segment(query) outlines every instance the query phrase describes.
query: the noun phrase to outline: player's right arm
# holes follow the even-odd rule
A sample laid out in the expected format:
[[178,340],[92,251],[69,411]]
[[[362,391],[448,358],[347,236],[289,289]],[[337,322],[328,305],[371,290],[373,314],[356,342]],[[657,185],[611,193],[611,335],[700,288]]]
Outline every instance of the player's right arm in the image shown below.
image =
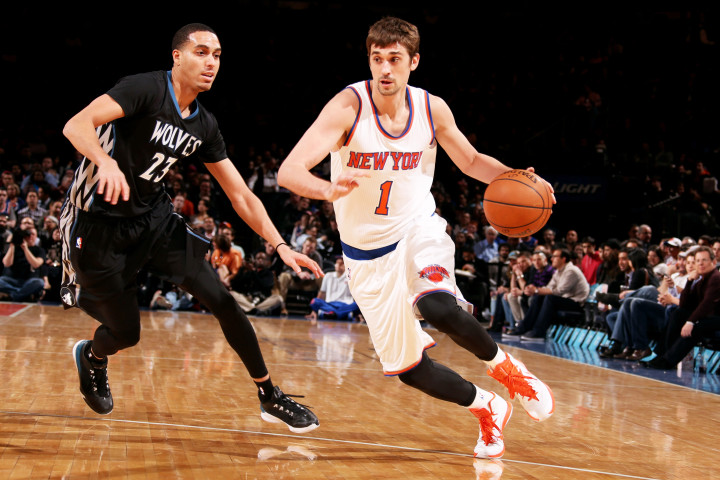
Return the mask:
[[304,197],[316,199],[333,201],[348,194],[358,186],[357,179],[368,175],[360,170],[345,172],[332,182],[317,177],[311,173],[311,169],[325,159],[330,151],[338,149],[352,127],[357,115],[359,104],[357,97],[350,89],[345,89],[336,95],[324,108],[316,120],[305,133],[282,164],[278,173],[278,184]]
[[68,121],[63,129],[63,133],[78,151],[91,161],[98,166],[97,174],[98,178],[97,187],[97,193],[104,194],[104,199],[114,205],[116,204],[120,195],[124,201],[129,200],[130,188],[124,175],[113,158],[106,154],[101,146],[96,133],[96,128],[107,123],[124,116],[124,112],[120,105],[108,95],[104,94],[94,100],[87,106]]

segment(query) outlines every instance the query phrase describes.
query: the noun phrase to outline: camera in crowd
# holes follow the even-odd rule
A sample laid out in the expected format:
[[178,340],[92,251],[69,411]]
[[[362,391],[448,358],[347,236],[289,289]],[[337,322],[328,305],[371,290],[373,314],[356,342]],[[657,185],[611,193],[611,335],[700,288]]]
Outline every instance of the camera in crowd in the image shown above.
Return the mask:
[[30,236],[30,231],[26,230],[18,229],[16,229],[13,231],[11,243],[18,247],[22,244],[24,240]]

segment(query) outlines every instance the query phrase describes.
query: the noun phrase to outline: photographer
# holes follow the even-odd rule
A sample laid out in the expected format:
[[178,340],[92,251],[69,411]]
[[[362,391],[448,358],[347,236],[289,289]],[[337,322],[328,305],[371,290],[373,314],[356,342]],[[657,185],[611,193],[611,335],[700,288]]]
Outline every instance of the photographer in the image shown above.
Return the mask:
[[3,274],[0,278],[0,292],[9,295],[12,301],[20,302],[39,299],[44,287],[44,281],[39,271],[45,260],[45,252],[41,247],[35,246],[37,239],[37,231],[35,227],[31,227],[24,230],[16,229],[13,233],[12,239],[8,249],[3,258]]

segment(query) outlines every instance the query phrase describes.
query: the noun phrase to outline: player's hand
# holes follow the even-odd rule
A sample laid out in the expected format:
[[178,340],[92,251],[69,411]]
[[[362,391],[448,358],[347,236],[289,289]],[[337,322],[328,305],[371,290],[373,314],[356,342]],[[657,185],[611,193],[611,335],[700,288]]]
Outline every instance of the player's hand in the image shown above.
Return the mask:
[[128,201],[130,197],[130,188],[125,176],[118,166],[116,161],[103,162],[102,166],[98,166],[97,174],[98,176],[97,189],[97,193],[103,195],[106,202],[116,205],[121,196],[123,201]]
[[[554,190],[551,184],[543,179],[542,179],[546,184],[550,190],[552,195],[552,203],[555,204],[557,203],[554,194]],[[527,170],[527,171],[535,173],[534,167],[529,167],[525,169]]]
[[331,202],[347,195],[353,190],[359,186],[358,179],[369,177],[369,172],[357,170],[351,170],[342,173],[335,181],[331,182],[326,192],[326,200],[331,201]]
[[285,244],[277,252],[282,260],[287,265],[298,275],[301,271],[301,266],[308,268],[318,278],[322,278],[324,274],[320,266],[316,262],[305,255],[295,251]]

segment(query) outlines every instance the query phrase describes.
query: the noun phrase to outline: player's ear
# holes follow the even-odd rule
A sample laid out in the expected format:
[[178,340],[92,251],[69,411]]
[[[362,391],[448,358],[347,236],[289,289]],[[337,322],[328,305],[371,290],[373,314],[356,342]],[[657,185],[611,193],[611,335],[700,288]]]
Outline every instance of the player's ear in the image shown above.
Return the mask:
[[172,51],[173,65],[174,66],[178,65],[181,54],[180,50],[176,49]]
[[417,53],[412,57],[411,62],[411,71],[414,71],[417,67],[419,62],[420,56],[420,55],[421,54]]

